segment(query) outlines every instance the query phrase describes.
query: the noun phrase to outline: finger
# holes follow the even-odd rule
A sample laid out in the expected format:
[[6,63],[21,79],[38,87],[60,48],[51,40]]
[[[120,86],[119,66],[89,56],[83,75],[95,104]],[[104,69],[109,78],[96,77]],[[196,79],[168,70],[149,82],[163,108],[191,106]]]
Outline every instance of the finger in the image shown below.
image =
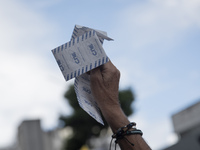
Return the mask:
[[101,71],[99,67],[95,68],[90,71],[90,78],[93,82],[93,80],[101,79],[102,78]]
[[115,67],[111,61],[107,62],[106,64],[102,65],[101,72],[102,72],[102,76],[104,80],[108,80],[114,77],[114,76],[119,79],[120,77],[120,71]]
[[90,70],[90,74],[94,75],[98,73],[100,70],[100,68],[98,66],[97,68],[93,68],[95,69]]
[[101,69],[102,73],[106,72],[110,71],[108,72],[112,72],[118,69],[113,65],[114,64],[110,61],[109,60],[106,64],[102,65]]

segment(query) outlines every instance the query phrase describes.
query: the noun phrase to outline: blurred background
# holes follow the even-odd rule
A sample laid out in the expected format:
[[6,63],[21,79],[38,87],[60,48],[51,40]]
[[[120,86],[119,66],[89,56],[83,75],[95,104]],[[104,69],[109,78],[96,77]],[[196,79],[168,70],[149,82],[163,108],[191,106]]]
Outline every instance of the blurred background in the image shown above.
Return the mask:
[[[200,108],[199,104],[200,98],[200,41],[200,1],[196,0],[145,0],[141,1],[137,0],[87,0],[83,1],[57,0],[12,0],[6,1],[0,0],[0,72],[0,150],[24,150],[22,142],[33,149],[25,147],[25,150],[40,150],[39,145],[42,145],[42,149],[55,150],[60,150],[65,140],[73,135],[73,126],[63,122],[72,116],[77,113],[70,103],[70,98],[67,98],[66,93],[73,84],[73,79],[66,83],[51,52],[52,49],[60,45],[69,41],[75,24],[81,25],[105,31],[115,40],[110,42],[105,41],[103,46],[107,54],[115,65],[121,71],[120,90],[122,91],[127,90],[132,92],[133,96],[132,100],[128,107],[131,107],[132,111],[129,115],[130,120],[137,122],[137,127],[141,129],[144,133],[143,137],[154,150],[180,148],[191,136],[193,149],[198,149],[200,146],[200,120],[198,116],[200,115]],[[89,142],[83,143],[81,149],[89,149],[91,144],[86,143],[95,143],[92,149],[101,149],[102,143],[109,144],[111,134],[109,130],[103,130],[94,127],[93,133],[89,137]],[[24,135],[30,135],[31,146],[27,144],[29,138]],[[99,137],[91,138],[93,134],[98,132]]]

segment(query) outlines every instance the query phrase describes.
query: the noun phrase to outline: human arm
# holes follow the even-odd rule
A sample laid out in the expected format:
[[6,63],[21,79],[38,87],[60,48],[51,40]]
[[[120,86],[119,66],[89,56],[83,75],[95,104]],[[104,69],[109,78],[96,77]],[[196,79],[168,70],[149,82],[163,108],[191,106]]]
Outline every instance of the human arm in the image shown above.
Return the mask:
[[[120,73],[118,69],[109,61],[109,62],[101,66],[90,71],[90,76],[92,93],[103,115],[107,122],[110,126],[114,134],[115,133],[116,133],[118,129],[130,123],[130,122],[126,116],[121,108],[118,98],[119,81],[120,77]],[[138,134],[134,135],[130,135],[125,137],[132,143],[134,143],[134,146],[130,145],[126,140],[122,139],[118,141],[119,144],[122,150],[150,150],[150,148],[144,140],[141,135]]]

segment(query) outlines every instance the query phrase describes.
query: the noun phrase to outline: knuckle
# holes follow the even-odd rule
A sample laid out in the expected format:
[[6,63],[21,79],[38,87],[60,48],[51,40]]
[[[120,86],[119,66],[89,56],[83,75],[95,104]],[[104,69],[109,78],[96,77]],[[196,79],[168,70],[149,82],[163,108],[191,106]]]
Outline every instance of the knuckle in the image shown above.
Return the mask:
[[121,74],[119,70],[117,68],[117,74],[120,79]]
[[112,71],[112,75],[117,77],[118,79],[120,76],[120,71],[116,68],[115,67]]

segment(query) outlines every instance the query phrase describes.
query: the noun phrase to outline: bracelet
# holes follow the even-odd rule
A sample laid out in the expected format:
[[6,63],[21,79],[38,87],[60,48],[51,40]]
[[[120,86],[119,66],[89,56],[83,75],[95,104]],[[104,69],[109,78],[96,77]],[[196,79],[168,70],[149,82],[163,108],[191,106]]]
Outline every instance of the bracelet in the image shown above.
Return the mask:
[[121,136],[127,131],[132,128],[136,129],[136,123],[134,122],[132,122],[126,126],[119,128],[116,133],[112,135],[112,138],[116,138]]
[[143,133],[141,130],[137,129],[135,130],[128,131],[127,130],[126,135],[136,134],[140,134],[142,137]]
[[110,144],[110,150],[111,150],[111,147],[112,141],[115,137],[116,138],[115,143],[115,150],[116,150],[116,144],[118,144],[118,140],[123,139],[124,139],[130,144],[133,146],[135,145],[129,141],[125,136],[134,134],[138,134],[142,136],[143,134],[143,132],[141,130],[137,129],[136,128],[136,124],[135,122],[131,122],[131,123],[125,126],[118,129],[116,133],[112,135],[112,138]]

